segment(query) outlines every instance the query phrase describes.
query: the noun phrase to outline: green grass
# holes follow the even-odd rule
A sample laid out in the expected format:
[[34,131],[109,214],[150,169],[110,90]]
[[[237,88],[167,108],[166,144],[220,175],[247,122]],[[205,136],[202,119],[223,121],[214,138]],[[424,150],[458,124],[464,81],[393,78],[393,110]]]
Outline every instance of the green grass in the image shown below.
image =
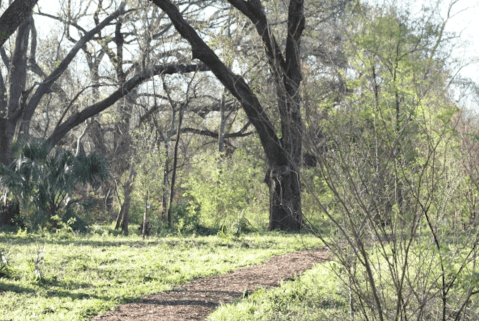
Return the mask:
[[344,296],[344,287],[338,279],[331,272],[330,263],[317,264],[310,270],[307,271],[293,281],[289,282],[282,282],[279,288],[268,290],[264,290],[260,289],[245,299],[237,301],[233,303],[220,306],[216,311],[209,315],[207,320],[212,321],[240,321],[285,320],[311,321],[324,320],[330,320],[336,315],[341,315],[348,306],[348,298]]
[[[98,314],[112,309],[120,303],[134,301],[139,297],[146,294],[169,290],[176,285],[183,284],[195,278],[221,274],[243,267],[259,264],[273,256],[304,249],[320,246],[320,242],[312,236],[280,233],[256,234],[245,235],[238,239],[214,236],[204,237],[197,236],[173,237],[151,237],[145,240],[136,235],[129,237],[113,236],[106,230],[99,229],[99,235],[78,236],[65,232],[54,235],[43,233],[34,234],[24,233],[0,232],[0,253],[6,254],[7,264],[5,276],[0,278],[0,315],[2,319],[25,320],[84,320]],[[37,259],[37,254],[43,251],[42,256]],[[35,269],[40,272],[40,276],[34,274]]]
[[[366,319],[361,313],[357,297],[353,294],[354,309],[350,311],[350,293],[347,285],[348,275],[345,269],[336,260],[315,265],[315,266],[291,282],[284,282],[278,288],[267,290],[259,290],[246,298],[221,306],[208,317],[207,321],[240,321],[285,320],[292,321],[341,320],[350,319],[351,312],[357,320],[375,319],[376,314],[372,310]],[[419,315],[421,320],[442,320],[441,291],[441,272],[437,250],[431,244],[430,237],[419,238],[412,246],[408,261],[407,273],[410,277],[403,288],[405,295],[409,294],[407,315],[417,317],[418,305],[414,292],[422,304],[423,294],[427,293],[429,297],[423,315]],[[447,281],[455,280],[454,286],[449,289],[447,299],[447,310],[448,320],[455,320],[456,312],[461,305],[471,285],[473,291],[479,290],[479,273],[473,259],[463,266],[460,274],[461,265],[471,249],[459,243],[450,242],[442,251]],[[397,302],[397,296],[385,258],[378,253],[379,245],[368,248],[376,283],[382,302],[382,307],[390,316],[394,315]],[[479,312],[479,299],[476,294],[468,300],[467,315],[461,314],[461,320],[478,320]],[[358,262],[355,269],[358,284],[363,289],[370,289],[369,285],[366,281],[366,271]],[[386,253],[390,258],[392,254],[391,244],[385,246]],[[404,263],[404,257],[398,254],[397,259],[400,266]]]

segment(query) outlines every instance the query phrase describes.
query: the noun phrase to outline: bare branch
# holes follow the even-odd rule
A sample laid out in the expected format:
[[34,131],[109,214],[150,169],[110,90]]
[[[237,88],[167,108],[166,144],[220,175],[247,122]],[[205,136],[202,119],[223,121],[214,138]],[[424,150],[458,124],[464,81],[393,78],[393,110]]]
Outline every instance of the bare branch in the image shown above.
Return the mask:
[[53,146],[57,144],[69,131],[87,119],[97,114],[111,106],[121,98],[125,96],[138,85],[155,75],[165,74],[186,73],[198,71],[206,71],[209,69],[204,65],[169,65],[165,66],[157,66],[151,70],[146,71],[139,74],[127,81],[117,90],[107,98],[86,108],[80,112],[76,113],[68,118],[65,122],[58,126],[50,136],[47,141]]

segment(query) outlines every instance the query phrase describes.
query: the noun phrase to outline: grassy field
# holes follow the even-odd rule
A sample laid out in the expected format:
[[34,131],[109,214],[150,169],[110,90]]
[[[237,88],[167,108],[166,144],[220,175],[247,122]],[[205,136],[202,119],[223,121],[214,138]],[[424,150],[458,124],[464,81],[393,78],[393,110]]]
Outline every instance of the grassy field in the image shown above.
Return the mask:
[[34,234],[23,232],[16,233],[0,232],[0,251],[4,260],[0,266],[0,319],[27,320],[83,320],[113,308],[123,302],[133,301],[145,294],[164,291],[195,278],[221,274],[243,267],[259,264],[276,255],[319,246],[320,242],[312,236],[280,233],[250,234],[237,238],[231,238],[215,236],[181,236],[151,237],[145,240],[136,235],[126,237],[113,235],[108,228],[97,228],[95,233],[85,236],[64,232],[55,234],[43,233]]

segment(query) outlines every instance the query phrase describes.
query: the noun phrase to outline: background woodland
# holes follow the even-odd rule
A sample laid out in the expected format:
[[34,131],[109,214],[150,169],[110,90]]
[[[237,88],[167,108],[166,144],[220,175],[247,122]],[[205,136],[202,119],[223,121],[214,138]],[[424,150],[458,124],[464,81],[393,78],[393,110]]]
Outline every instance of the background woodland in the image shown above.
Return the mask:
[[[237,235],[249,231],[304,229],[321,239],[333,252],[340,267],[333,269],[349,292],[348,313],[351,320],[355,316],[380,320],[437,319],[447,320],[472,319],[478,314],[475,297],[479,292],[479,274],[476,267],[479,217],[479,119],[477,114],[478,84],[459,75],[460,70],[475,63],[453,56],[453,50],[465,45],[458,34],[446,32],[457,1],[451,2],[442,14],[437,3],[414,12],[390,3],[376,5],[353,0],[276,1],[169,1],[65,0],[55,13],[42,10],[42,0],[23,19],[16,32],[5,38],[0,51],[0,178],[4,200],[17,228],[56,230],[66,225],[85,233],[94,224],[109,224],[127,234],[138,230],[143,234],[184,233]],[[53,27],[48,29],[37,23],[39,17],[51,19]],[[0,1],[2,11],[13,2]]]

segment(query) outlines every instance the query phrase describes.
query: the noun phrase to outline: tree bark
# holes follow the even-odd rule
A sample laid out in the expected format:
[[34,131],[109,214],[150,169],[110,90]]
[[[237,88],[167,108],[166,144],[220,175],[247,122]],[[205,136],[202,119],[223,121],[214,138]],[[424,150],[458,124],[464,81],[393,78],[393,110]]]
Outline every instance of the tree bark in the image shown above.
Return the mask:
[[142,234],[143,238],[144,239],[147,233],[147,220],[148,210],[149,192],[147,189],[147,192],[145,202],[145,210],[143,218],[142,230]]
[[224,150],[225,133],[227,117],[225,109],[226,108],[225,103],[225,96],[224,92],[223,92],[221,100],[220,119],[220,123],[218,135],[218,152],[223,153],[225,149]]
[[124,199],[123,210],[122,221],[121,225],[123,235],[128,235],[129,217],[129,212],[131,197],[132,188],[132,184],[129,184],[124,187],[125,201]]
[[[173,111],[171,129],[164,136],[155,118],[153,116],[153,122],[162,142],[164,143],[165,153],[165,161],[163,173],[164,173],[163,180],[163,193],[161,201],[161,210],[160,223],[162,220],[167,221],[168,201],[169,183],[168,185],[169,165],[170,161],[169,156],[169,144],[171,135],[174,131],[175,116],[174,109]],[[162,144],[158,143],[158,149],[161,150],[161,145]]]
[[171,182],[170,199],[168,210],[168,226],[171,227],[172,225],[171,209],[173,202],[174,195],[174,191],[176,176],[177,166],[178,154],[178,150],[181,131],[181,127],[183,118],[184,110],[180,106],[179,115],[179,121],[176,140],[174,149],[173,170]]
[[129,211],[131,199],[131,192],[133,191],[134,177],[136,173],[135,171],[134,164],[130,162],[130,171],[128,179],[123,186],[124,194],[125,200],[124,198],[124,202],[122,205],[122,223],[121,221],[122,232],[124,235],[128,235],[129,215]]
[[299,173],[299,167],[302,154],[302,135],[303,127],[301,119],[299,89],[301,80],[300,41],[305,22],[304,13],[304,4],[302,0],[291,0],[288,13],[288,34],[286,42],[286,59],[283,55],[265,16],[260,0],[227,0],[251,20],[263,42],[270,67],[276,81],[278,100],[278,107],[281,118],[282,139],[279,139],[273,126],[256,96],[243,78],[233,73],[218,57],[214,52],[199,36],[183,17],[175,5],[168,0],[151,0],[166,13],[181,36],[189,42],[192,48],[192,57],[200,60],[208,66],[214,74],[241,104],[249,119],[257,131],[270,168],[265,178],[270,188],[270,229],[280,228],[287,230],[299,229],[302,223],[301,196]]
[[115,230],[119,228],[120,227],[123,216],[124,208],[124,203],[125,205],[124,201],[122,204],[116,220],[115,228],[114,228]]
[[[305,22],[303,1],[297,1],[291,0],[288,13],[288,34],[286,44],[286,57],[285,70],[281,70],[282,83],[278,83],[278,104],[281,117],[282,137],[281,142],[289,162],[288,167],[270,168],[269,189],[274,194],[270,198],[270,218],[269,231],[277,228],[286,229],[300,229],[302,225],[301,198],[301,187],[299,171],[302,155],[302,145],[303,125],[301,117],[299,87],[302,80],[300,54],[301,37]],[[270,58],[270,64],[280,64],[276,68],[283,68],[281,61],[271,60],[278,55],[268,54]]]
[[9,119],[5,118],[0,118],[0,163],[5,165],[9,165],[12,161],[10,146],[10,140],[9,138],[12,131],[13,127]]
[[31,13],[33,8],[39,0],[15,0],[7,9],[0,18],[0,46],[1,48],[6,41],[24,21]]
[[162,201],[162,207],[161,218],[159,219],[163,219],[167,218],[167,210],[169,209],[168,202],[168,184],[169,164],[170,160],[169,159],[169,138],[168,136],[168,141],[165,141],[165,162],[164,169],[163,184],[164,192],[163,190]]
[[270,196],[270,213],[268,230],[272,231],[277,229],[286,230],[296,230],[300,229],[302,225],[301,204],[301,197],[299,179],[299,174],[295,171],[291,171],[287,166],[277,168],[267,171],[265,182],[268,184]]
[[[27,52],[30,33],[30,28],[32,19],[31,14],[24,18],[19,28],[15,43],[15,47],[11,61],[11,65],[6,67],[10,68],[10,73],[8,81],[10,85],[8,89],[8,98],[0,109],[0,113],[6,118],[0,118],[0,162],[5,165],[9,165],[12,161],[10,149],[10,145],[15,133],[16,124],[22,112],[24,106],[25,100],[24,96],[25,94],[24,90],[26,81],[27,59]],[[0,92],[6,93],[7,89],[2,80]],[[4,98],[0,99],[5,102]]]
[[10,70],[11,70],[8,81],[10,86],[8,97],[8,106],[7,108],[8,118],[13,118],[15,114],[20,114],[24,106],[22,106],[22,102],[24,102],[24,93],[26,81],[27,65],[28,44],[30,36],[30,29],[32,18],[31,14],[25,18],[25,19],[19,28],[15,43],[15,47],[11,62]]
[[134,177],[136,173],[134,168],[134,164],[130,161],[130,170],[129,175],[127,181],[123,185],[124,196],[124,200],[119,213],[116,221],[115,230],[122,226],[122,231],[128,235],[128,230],[129,210],[131,198],[131,194],[133,187],[133,183]]

